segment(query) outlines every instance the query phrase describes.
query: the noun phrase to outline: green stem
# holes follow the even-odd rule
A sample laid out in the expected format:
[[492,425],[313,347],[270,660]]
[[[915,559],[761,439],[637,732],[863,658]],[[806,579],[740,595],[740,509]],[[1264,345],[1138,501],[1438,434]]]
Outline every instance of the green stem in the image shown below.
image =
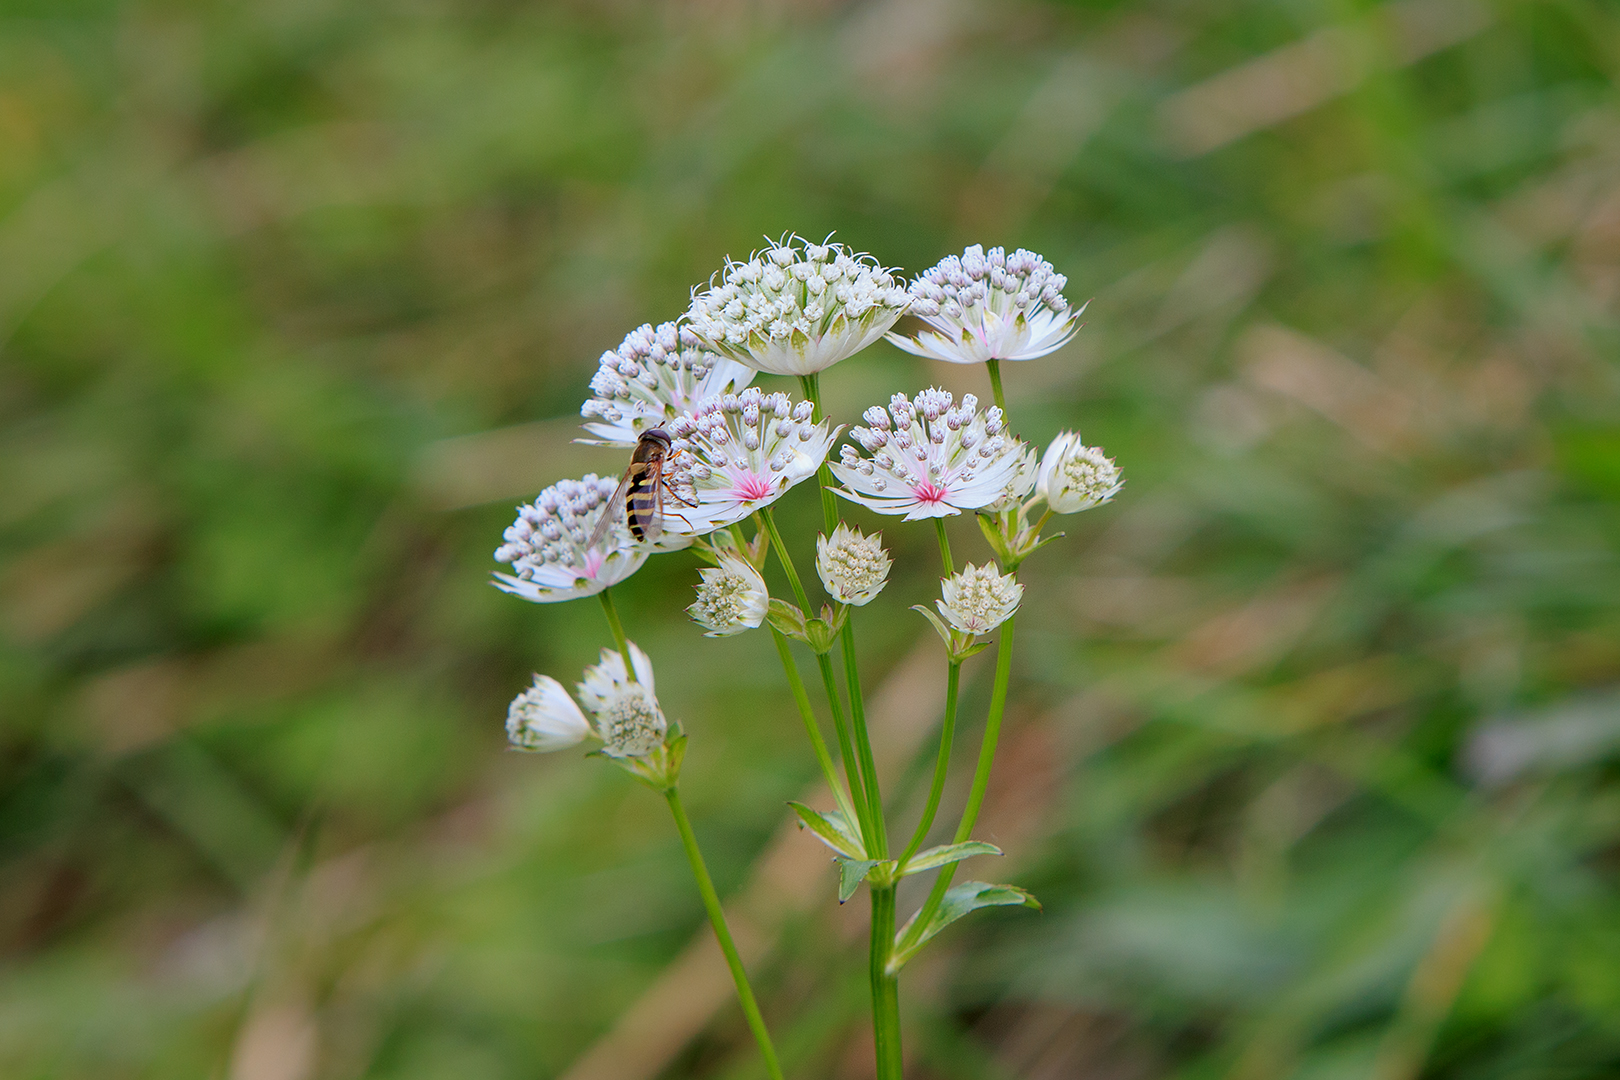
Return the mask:
[[811,614],[810,605],[801,580],[779,532],[770,509],[766,507],[761,509],[758,513],[776,551],[779,562],[789,580],[790,586],[803,613],[808,618]]
[[1000,360],[992,358],[986,362],[995,403],[1002,411],[1004,420],[1006,416],[1006,407],[999,366]]
[[[828,466],[824,461],[818,471],[818,485],[820,489],[826,535],[831,536],[839,520],[837,499],[832,490],[834,479]],[[819,372],[800,377],[802,388],[806,398],[813,404],[812,420],[818,424],[824,417],[819,390]]]
[[960,670],[960,662],[951,662],[948,668],[947,696],[935,772],[924,813],[910,842],[898,861],[897,872],[903,872],[910,859],[922,845],[934,821],[942,796],[952,749],[957,710]]
[[624,660],[628,682],[638,682],[628,640],[608,589],[604,588],[598,595],[618,648]]
[[738,999],[762,1055],[768,1075],[774,1080],[782,1080],[783,1075],[772,1043],[740,957],[726,921],[725,914],[698,846],[696,838],[679,796],[678,789],[672,785],[665,792],[710,921],[735,983]]
[[948,537],[943,517],[935,518],[938,543],[946,576],[954,575],[954,566]]
[[[992,696],[977,765],[968,800],[952,843],[964,843],[970,836],[983,802],[998,741],[1008,688],[1015,616],[1011,616],[1002,624]],[[942,869],[924,905],[902,944],[902,948],[909,948],[933,918],[950,886],[957,864],[951,864]]]
[[854,812],[848,792],[840,781],[810,704],[807,692],[791,652],[787,637],[772,626],[772,632],[795,700],[826,782],[836,798],[847,821],[858,822],[860,817]]
[[853,619],[846,619],[841,632],[841,638],[852,725],[861,763],[869,817],[876,847],[867,849],[870,858],[883,859],[888,857],[888,843],[878,776],[866,722],[853,633]]
[[887,969],[894,945],[895,923],[895,885],[870,888],[872,907],[869,972],[871,987],[877,1071],[877,1080],[902,1080],[903,1060],[898,1008],[898,976],[889,974]]

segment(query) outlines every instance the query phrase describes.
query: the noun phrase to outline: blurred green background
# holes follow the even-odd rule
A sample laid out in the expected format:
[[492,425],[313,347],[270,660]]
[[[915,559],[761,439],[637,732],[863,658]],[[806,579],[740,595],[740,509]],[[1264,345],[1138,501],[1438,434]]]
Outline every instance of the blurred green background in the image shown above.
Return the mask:
[[[1014,427],[1036,442],[1076,425],[1121,461],[1127,489],[1031,561],[1009,727],[982,833],[1011,852],[987,873],[1031,887],[1046,912],[984,912],[958,925],[904,979],[908,1051],[916,1078],[1582,1078],[1620,1073],[1620,392],[1620,11],[1596,0],[1210,0],[1206,2],[286,0],[2,0],[0,38],[0,1074],[8,1078],[671,1078],[759,1076],[738,1010],[685,965],[707,929],[664,806],[616,770],[571,753],[542,758],[504,751],[504,706],[536,670],[570,681],[608,637],[594,603],[532,607],[485,584],[511,507],[558,477],[623,468],[623,454],[569,443],[595,357],[635,325],[672,318],[720,263],[788,230],[840,239],[912,274],[969,242],[1031,246],[1055,262],[1091,321],[1072,346],[1006,372]],[[795,1078],[869,1076],[860,904],[837,910],[820,849],[779,829],[815,773],[767,636],[705,641],[684,617],[696,560],[662,556],[617,591],[632,634],[654,654],[664,706],[693,733],[684,788],[723,894],[752,896],[755,981]],[[925,712],[943,663],[913,604],[936,589],[931,530],[856,515],[896,550],[896,581],[861,618],[869,684]],[[933,382],[987,396],[980,370],[931,368],[883,344],[824,377],[840,415]],[[915,803],[933,715],[895,741],[897,814]],[[989,695],[984,664],[968,668],[964,769]],[[782,514],[808,553],[817,504],[801,491]],[[773,864],[810,859],[808,883],[772,900]],[[958,559],[986,555],[972,522],[955,522]]]

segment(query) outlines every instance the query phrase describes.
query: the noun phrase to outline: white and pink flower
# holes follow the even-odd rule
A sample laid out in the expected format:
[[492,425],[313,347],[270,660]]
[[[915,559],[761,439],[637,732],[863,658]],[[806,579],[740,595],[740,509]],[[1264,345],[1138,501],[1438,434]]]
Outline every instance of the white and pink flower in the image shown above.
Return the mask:
[[589,421],[582,426],[594,437],[577,441],[601,445],[633,447],[641,434],[697,407],[701,402],[748,387],[756,374],[751,368],[703,348],[695,332],[668,321],[656,327],[644,325],[628,333],[617,349],[603,354],[590,384],[593,397],[582,405],[581,415]]
[[841,448],[842,460],[830,466],[845,488],[835,490],[841,495],[881,513],[905,516],[907,520],[950,516],[995,505],[1026,471],[1029,459],[1024,443],[1005,432],[1000,409],[993,406],[979,414],[976,397],[968,393],[957,406],[949,392],[934,387],[917,394],[914,402],[902,394],[893,395],[888,412],[876,405],[862,414],[868,425],[852,428],[850,436],[868,452],[863,458],[849,443]]
[[958,364],[982,363],[991,360],[1026,360],[1045,356],[1067,343],[1079,329],[1079,318],[1085,307],[1073,310],[1061,292],[1067,279],[1039,255],[1021,248],[1010,254],[995,246],[986,253],[980,244],[968,247],[961,256],[948,256],[912,282],[908,290],[912,300],[909,311],[931,327],[913,338],[890,332],[886,336],[893,344],[916,355]]

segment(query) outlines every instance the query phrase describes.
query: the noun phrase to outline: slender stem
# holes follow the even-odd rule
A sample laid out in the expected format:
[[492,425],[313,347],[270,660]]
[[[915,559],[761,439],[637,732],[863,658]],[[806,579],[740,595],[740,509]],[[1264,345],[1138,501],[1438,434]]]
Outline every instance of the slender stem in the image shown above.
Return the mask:
[[726,922],[725,914],[698,846],[696,838],[675,786],[671,786],[664,792],[674,818],[711,924],[736,986],[737,997],[762,1055],[768,1075],[774,1080],[782,1080],[783,1075],[771,1040],[739,954]]
[[868,848],[869,858],[885,859],[888,855],[888,843],[881,796],[874,757],[867,728],[851,619],[845,621],[841,634],[841,639],[851,716],[851,723],[860,757],[869,816],[876,848]]
[[895,931],[895,885],[870,888],[872,906],[871,933],[869,959],[877,1071],[877,1080],[902,1080],[903,1060],[898,1008],[898,976],[889,974],[887,969],[892,951]]
[[[1002,624],[992,696],[975,774],[967,803],[953,841],[960,844],[969,838],[983,802],[996,749],[1008,689],[1015,615]],[[936,913],[951,883],[957,864],[951,864],[941,870],[927,899],[901,946],[911,947]]]
[[995,403],[1001,410],[1005,418],[1006,408],[1003,389],[999,367],[1000,360],[993,358],[986,362]]
[[854,812],[848,792],[840,781],[814,714],[803,682],[791,652],[787,637],[772,626],[772,632],[795,700],[826,782],[836,798],[847,821],[858,822],[859,818]]
[[857,755],[843,710],[830,658],[823,653],[816,656],[832,715],[845,773],[853,793],[861,796],[852,800],[863,843],[863,847],[869,856],[876,850],[877,837],[872,828],[872,823],[865,795],[867,788],[861,759]]
[[937,535],[943,566],[947,576],[954,575],[954,566],[948,537],[943,517],[935,518]]
[[[824,462],[818,470],[818,485],[820,490],[826,535],[831,535],[839,520],[837,499],[832,490],[834,478],[828,465]],[[819,390],[819,372],[801,376],[801,386],[806,397],[813,405],[813,421],[819,423],[824,417]]]
[[801,610],[807,617],[811,614],[810,607],[802,582],[778,530],[770,510],[767,506],[759,511],[760,518],[775,548],[779,562],[788,578],[790,584]]
[[952,749],[956,719],[960,674],[960,662],[951,662],[949,666],[945,710],[934,777],[923,815],[910,842],[898,860],[898,870],[903,871],[910,859],[922,845],[934,821],[944,788]]
[[636,682],[637,678],[628,640],[608,589],[604,588],[598,595],[619,651],[624,659],[628,682]]

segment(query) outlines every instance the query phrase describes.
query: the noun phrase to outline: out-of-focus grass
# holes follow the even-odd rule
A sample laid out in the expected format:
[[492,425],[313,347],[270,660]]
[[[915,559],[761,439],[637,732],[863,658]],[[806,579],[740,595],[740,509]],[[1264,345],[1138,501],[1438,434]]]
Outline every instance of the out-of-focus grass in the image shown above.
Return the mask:
[[[0,1071],[15,1077],[523,1077],[561,1074],[701,928],[701,912],[659,802],[599,763],[503,753],[501,711],[532,669],[570,678],[606,636],[592,606],[528,607],[483,584],[511,504],[559,476],[622,463],[566,441],[595,356],[637,323],[672,318],[723,257],[789,229],[839,237],[913,273],[968,241],[1036,247],[1092,302],[1088,329],[1058,356],[1007,372],[1015,426],[1035,441],[1077,424],[1125,465],[1127,491],[1031,563],[1014,714],[985,829],[1014,855],[992,871],[1034,888],[1047,913],[978,915],[907,976],[909,1041],[919,1077],[1598,1077],[1620,1067],[1619,797],[1612,778],[1620,734],[1620,469],[1615,362],[1620,291],[1620,21],[1599,3],[1054,4],[887,0],[848,4],[158,3],[15,0],[0,10]],[[632,633],[661,659],[660,694],[694,734],[685,784],[722,890],[737,886],[811,772],[767,639],[702,640],[682,618],[694,563],[671,555],[621,590]],[[859,959],[823,915],[792,922],[760,969],[761,992],[798,1076],[861,1074]],[[897,581],[863,617],[875,684],[924,629],[903,610],[935,588],[928,533],[887,524]],[[841,415],[928,381],[985,394],[977,371],[927,369],[883,345],[825,380]],[[726,1009],[665,1074],[751,1076],[746,1033]],[[817,520],[808,495],[782,512],[803,537]],[[983,556],[972,526],[956,530],[959,558]]]

